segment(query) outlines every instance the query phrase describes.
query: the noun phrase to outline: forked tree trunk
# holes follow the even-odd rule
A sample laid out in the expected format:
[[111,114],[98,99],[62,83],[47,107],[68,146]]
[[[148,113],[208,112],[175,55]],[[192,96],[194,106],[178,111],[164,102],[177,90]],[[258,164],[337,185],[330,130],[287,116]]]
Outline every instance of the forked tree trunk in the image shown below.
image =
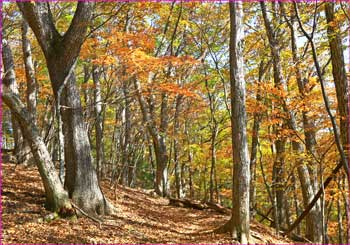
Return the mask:
[[[168,166],[167,168],[168,160],[168,155],[166,146],[165,141],[165,135],[167,127],[168,122],[167,113],[167,97],[163,93],[162,98],[161,113],[162,115],[161,120],[161,124],[160,129],[158,129],[154,120],[154,116],[152,106],[148,106],[143,94],[142,88],[140,83],[137,78],[133,78],[134,85],[139,103],[142,111],[143,120],[152,139],[155,156],[156,163],[155,180],[155,190],[158,195],[163,196],[168,196]],[[152,77],[152,75],[149,76]]]
[[38,2],[34,4],[30,2],[16,2],[33,31],[41,47],[45,56],[53,90],[57,100],[58,91],[64,87],[61,101],[60,101],[64,135],[66,170],[65,187],[73,201],[77,205],[85,211],[92,214],[104,214],[112,211],[110,206],[105,199],[99,186],[96,172],[92,164],[91,150],[86,127],[84,120],[79,91],[77,87],[75,76],[71,71],[79,54],[81,46],[84,40],[86,31],[92,16],[93,3],[79,2],[74,16],[71,25],[63,36],[58,32],[54,24],[50,8],[50,4],[42,2]]

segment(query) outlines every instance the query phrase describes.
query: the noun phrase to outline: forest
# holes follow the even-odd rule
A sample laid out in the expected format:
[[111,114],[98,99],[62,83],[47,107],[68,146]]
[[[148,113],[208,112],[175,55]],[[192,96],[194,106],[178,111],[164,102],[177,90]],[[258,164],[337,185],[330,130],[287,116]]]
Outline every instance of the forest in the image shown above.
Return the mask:
[[345,1],[231,1],[190,1],[174,0],[163,2],[128,1],[102,2],[85,1],[51,2],[40,1],[2,2],[1,105],[1,243],[78,243],[82,244],[157,243],[296,244],[350,244],[350,134],[349,130],[350,40],[350,4]]

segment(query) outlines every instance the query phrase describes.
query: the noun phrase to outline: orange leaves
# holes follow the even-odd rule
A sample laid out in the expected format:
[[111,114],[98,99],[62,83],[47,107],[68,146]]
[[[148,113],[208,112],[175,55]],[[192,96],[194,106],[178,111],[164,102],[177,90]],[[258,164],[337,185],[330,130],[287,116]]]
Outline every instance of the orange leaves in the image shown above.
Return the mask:
[[153,87],[153,89],[163,92],[168,93],[166,94],[182,95],[186,97],[197,98],[198,96],[197,94],[184,87],[180,87],[179,85],[171,83],[162,83],[160,84],[151,86]]

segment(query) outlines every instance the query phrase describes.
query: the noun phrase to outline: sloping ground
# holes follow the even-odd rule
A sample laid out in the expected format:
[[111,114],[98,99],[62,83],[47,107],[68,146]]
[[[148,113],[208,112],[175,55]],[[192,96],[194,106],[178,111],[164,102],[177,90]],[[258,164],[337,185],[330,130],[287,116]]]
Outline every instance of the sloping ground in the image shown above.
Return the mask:
[[[118,209],[118,213],[112,217],[106,217],[106,222],[110,225],[99,224],[85,217],[76,220],[58,219],[47,222],[42,219],[50,213],[43,207],[45,198],[39,174],[35,167],[27,168],[6,163],[2,167],[2,244],[11,243],[232,243],[229,234],[214,234],[209,232],[225,222],[229,217],[210,210],[196,210],[169,206],[167,199],[155,197],[142,190],[126,188],[118,186],[116,191],[110,188],[108,183],[103,183],[103,189],[106,195]],[[291,241],[282,238],[278,239],[273,233],[272,229],[257,223],[252,223],[252,233],[256,243],[290,243]]]

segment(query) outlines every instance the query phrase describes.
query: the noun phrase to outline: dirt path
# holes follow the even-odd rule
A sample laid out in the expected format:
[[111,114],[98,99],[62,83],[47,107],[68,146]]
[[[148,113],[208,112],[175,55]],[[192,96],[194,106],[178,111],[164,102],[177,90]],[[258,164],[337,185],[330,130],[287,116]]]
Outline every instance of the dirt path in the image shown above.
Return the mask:
[[[106,195],[118,209],[117,215],[106,217],[106,222],[114,226],[104,226],[100,228],[98,224],[87,218],[80,218],[76,220],[57,219],[50,222],[43,221],[43,217],[50,213],[43,207],[45,199],[41,182],[36,168],[25,168],[11,164],[3,164],[2,187],[2,244],[7,243],[135,243],[233,243],[228,234],[219,235],[210,233],[203,234],[203,232],[210,231],[224,223],[229,217],[210,210],[203,211],[169,206],[167,199],[156,197],[146,193],[142,190],[126,188],[119,186],[115,195],[114,189],[110,189],[107,184],[103,184],[103,188]],[[288,241],[276,239],[271,229],[260,224],[252,223],[252,234],[256,237],[262,237],[254,242],[261,243],[288,243]]]

